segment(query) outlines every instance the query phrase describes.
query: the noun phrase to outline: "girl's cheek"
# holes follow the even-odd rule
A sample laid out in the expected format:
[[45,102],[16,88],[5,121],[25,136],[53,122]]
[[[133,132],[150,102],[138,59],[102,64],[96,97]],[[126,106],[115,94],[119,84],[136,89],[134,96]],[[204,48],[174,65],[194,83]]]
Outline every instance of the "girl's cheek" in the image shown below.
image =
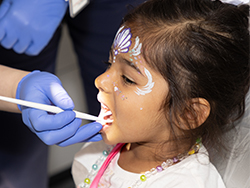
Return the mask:
[[129,98],[126,97],[126,96],[121,90],[118,85],[118,83],[117,85],[114,81],[113,84],[114,91],[117,97],[118,97],[123,101]]

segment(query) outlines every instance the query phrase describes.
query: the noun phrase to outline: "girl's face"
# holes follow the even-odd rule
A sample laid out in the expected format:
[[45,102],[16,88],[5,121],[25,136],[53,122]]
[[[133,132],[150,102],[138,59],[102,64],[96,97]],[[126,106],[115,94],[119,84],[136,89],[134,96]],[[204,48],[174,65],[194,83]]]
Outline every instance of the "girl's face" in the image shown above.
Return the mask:
[[147,143],[158,143],[166,140],[169,134],[168,130],[167,121],[163,112],[160,108],[168,93],[168,84],[158,72],[147,65],[141,54],[141,45],[139,37],[133,36],[133,38],[129,28],[120,28],[114,42],[113,47],[110,53],[109,64],[109,68],[95,80],[95,84],[99,91],[97,98],[101,104],[101,111],[99,116],[104,117],[104,119],[111,119],[114,121],[109,124],[104,124],[101,132],[103,139],[107,144],[128,143],[140,142]]

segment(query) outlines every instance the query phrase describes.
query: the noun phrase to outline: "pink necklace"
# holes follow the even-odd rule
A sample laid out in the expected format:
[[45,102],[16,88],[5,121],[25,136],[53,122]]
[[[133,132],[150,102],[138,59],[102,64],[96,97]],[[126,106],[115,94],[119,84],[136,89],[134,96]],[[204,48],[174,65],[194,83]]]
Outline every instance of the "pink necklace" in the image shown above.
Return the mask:
[[[100,179],[103,174],[111,161],[121,149],[125,144],[118,144],[113,148],[112,146],[108,146],[107,150],[104,150],[102,154],[98,159],[92,166],[92,169],[90,170],[88,175],[84,180],[77,188],[97,188]],[[167,168],[179,162],[180,162],[189,156],[199,152],[198,151],[202,145],[200,137],[188,152],[184,154],[180,154],[175,157],[171,159],[168,159],[165,161],[160,165],[146,172],[140,176],[140,179],[136,180],[133,185],[127,188],[136,188],[138,187],[144,182],[154,175],[161,172]],[[100,168],[99,167],[103,161],[105,161],[104,162]],[[90,180],[93,179],[93,181]]]

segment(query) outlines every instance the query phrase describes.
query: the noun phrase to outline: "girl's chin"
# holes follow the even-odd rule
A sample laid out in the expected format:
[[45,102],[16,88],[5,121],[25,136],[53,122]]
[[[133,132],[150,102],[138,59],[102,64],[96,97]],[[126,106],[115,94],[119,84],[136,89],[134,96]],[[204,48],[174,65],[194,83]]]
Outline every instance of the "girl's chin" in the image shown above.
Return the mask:
[[100,131],[101,134],[104,142],[108,145],[115,145],[119,143],[120,143],[119,140],[118,141],[116,137],[113,137],[113,135],[109,135],[111,134],[107,132],[102,130],[103,131]]
[[115,145],[118,143],[116,142],[111,140],[106,137],[107,136],[102,133],[103,141],[106,143],[104,144],[111,145]]

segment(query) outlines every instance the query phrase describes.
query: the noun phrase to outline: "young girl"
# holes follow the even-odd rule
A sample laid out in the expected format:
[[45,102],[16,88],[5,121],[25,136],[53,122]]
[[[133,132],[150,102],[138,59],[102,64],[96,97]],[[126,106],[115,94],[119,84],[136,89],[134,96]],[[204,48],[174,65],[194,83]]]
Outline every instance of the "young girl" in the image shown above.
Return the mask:
[[99,90],[98,99],[101,104],[101,111],[99,116],[105,119],[113,120],[113,122],[104,124],[101,132],[104,142],[87,144],[76,156],[73,166],[73,176],[78,187],[106,187],[119,188],[137,187],[154,188],[162,187],[173,188],[224,188],[225,186],[218,172],[210,162],[205,147],[222,148],[223,144],[222,134],[233,126],[233,122],[243,115],[245,106],[244,100],[249,87],[249,61],[248,57],[249,47],[248,17],[249,6],[243,5],[238,7],[230,4],[224,4],[219,1],[203,0],[149,0],[124,17],[124,21],[116,35],[110,53],[109,66],[106,72],[99,76],[94,83]]

